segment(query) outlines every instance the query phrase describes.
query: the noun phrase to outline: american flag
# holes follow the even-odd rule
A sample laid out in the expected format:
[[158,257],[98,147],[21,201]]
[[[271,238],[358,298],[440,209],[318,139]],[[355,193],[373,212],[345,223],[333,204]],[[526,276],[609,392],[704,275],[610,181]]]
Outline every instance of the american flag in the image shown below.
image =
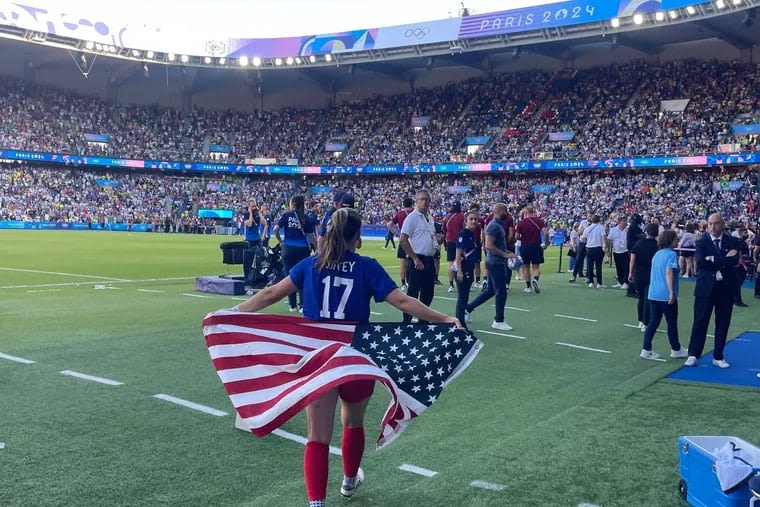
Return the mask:
[[393,398],[381,422],[381,433],[377,441],[378,449],[390,443],[407,427],[411,420],[432,404],[446,386],[468,366],[484,345],[467,330],[455,328],[449,324],[402,324],[398,323],[360,324],[331,321],[311,321],[298,317],[249,313],[221,310],[207,315],[203,322],[205,339],[215,368],[239,416],[256,436],[264,436],[280,426],[322,394],[348,381],[370,379],[378,381],[388,389]]

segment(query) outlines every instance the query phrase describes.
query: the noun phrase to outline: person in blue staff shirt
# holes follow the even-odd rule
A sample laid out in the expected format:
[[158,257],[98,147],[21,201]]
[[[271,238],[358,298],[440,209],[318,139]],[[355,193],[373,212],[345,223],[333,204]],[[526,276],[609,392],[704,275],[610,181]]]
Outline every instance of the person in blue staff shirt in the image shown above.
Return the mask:
[[457,236],[455,244],[455,258],[451,268],[453,274],[457,284],[457,300],[455,313],[460,322],[465,323],[465,309],[469,300],[469,294],[473,282],[475,266],[477,257],[476,253],[480,247],[476,241],[475,234],[478,228],[478,221],[479,217],[477,213],[470,211],[465,215],[464,224],[465,227]]
[[261,216],[260,211],[255,200],[249,200],[246,211],[243,214],[243,235],[246,242],[250,245],[244,252],[243,261],[244,276],[247,283],[252,283],[253,278],[251,272],[251,268],[254,260],[256,247],[261,246],[261,238],[260,234]]
[[652,340],[664,314],[666,320],[668,338],[671,348],[670,358],[686,358],[689,352],[681,346],[678,334],[678,307],[679,269],[678,256],[674,249],[678,244],[678,236],[675,230],[667,229],[660,234],[657,241],[658,250],[651,260],[650,278],[648,292],[648,301],[650,308],[650,316],[644,332],[643,344],[640,356],[645,359],[658,360],[661,356],[652,350]]
[[[344,320],[361,323],[369,323],[371,298],[378,302],[386,301],[403,312],[414,316],[422,321],[460,325],[457,319],[438,312],[401,292],[382,266],[373,258],[358,255],[355,250],[361,246],[361,217],[355,209],[343,208],[335,211],[316,256],[310,256],[291,268],[288,276],[275,285],[265,288],[237,307],[242,312],[257,312],[300,290],[305,294],[304,317],[311,320]],[[303,467],[309,507],[325,507],[329,462],[329,447],[332,437],[337,401],[341,404],[343,479],[340,492],[344,497],[352,497],[363,480],[359,469],[365,446],[364,415],[374,388],[374,380],[356,380],[344,384],[324,394],[306,407],[308,435],[304,454]]]
[[[289,272],[292,267],[302,260],[308,257],[315,242],[314,236],[315,224],[306,217],[304,206],[304,198],[300,195],[294,195],[290,201],[290,210],[283,214],[274,228],[274,234],[278,243],[282,244],[282,260],[285,272]],[[289,294],[288,299],[291,313],[304,307],[303,293],[299,291],[300,302],[297,306],[297,299],[295,294]],[[281,230],[285,234],[283,239],[280,235]]]
[[343,191],[336,191],[333,198],[333,207],[327,210],[322,220],[321,226],[318,232],[318,245],[326,235],[327,230],[329,226],[332,215],[336,210],[348,207],[353,208],[355,203],[353,196]]

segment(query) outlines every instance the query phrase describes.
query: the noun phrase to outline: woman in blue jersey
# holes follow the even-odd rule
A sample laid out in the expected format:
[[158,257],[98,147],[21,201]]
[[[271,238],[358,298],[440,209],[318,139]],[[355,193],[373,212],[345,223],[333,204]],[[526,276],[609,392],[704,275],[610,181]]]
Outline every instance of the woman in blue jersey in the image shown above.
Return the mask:
[[656,360],[660,359],[660,355],[652,350],[652,340],[664,314],[667,324],[667,333],[671,348],[670,357],[675,358],[688,357],[688,351],[682,347],[679,341],[677,324],[678,318],[678,291],[679,269],[678,257],[674,249],[678,244],[678,236],[674,230],[669,229],[662,232],[657,239],[658,250],[652,259],[648,295],[650,310],[650,316],[644,334],[643,348],[639,356],[645,359]]
[[477,213],[471,211],[466,214],[464,222],[465,227],[457,236],[455,250],[455,259],[451,269],[455,272],[455,276],[457,284],[457,292],[456,315],[460,322],[465,322],[465,311],[469,298],[470,289],[472,285],[475,265],[476,253],[480,247],[477,245],[474,233],[478,225],[478,217]]
[[[369,322],[371,298],[378,302],[386,301],[401,311],[429,322],[460,324],[457,319],[440,313],[401,292],[391,278],[375,259],[358,255],[355,250],[361,246],[361,216],[353,208],[342,208],[334,212],[324,240],[320,244],[317,255],[309,257],[292,268],[288,276],[277,284],[260,291],[238,307],[241,311],[256,312],[299,290],[304,292],[304,317],[313,320],[344,320],[362,323]],[[308,499],[310,507],[324,507],[326,495],[329,447],[332,436],[335,410],[339,397],[341,404],[343,476],[341,495],[351,497],[364,478],[359,475],[359,467],[364,449],[364,414],[374,387],[373,380],[359,380],[346,383],[318,398],[306,408],[308,436],[304,457],[304,473]]]
[[[304,206],[304,197],[297,195],[291,198],[289,211],[283,214],[273,230],[277,242],[282,244],[282,262],[286,273],[299,262],[310,255],[310,248],[315,242],[314,236],[315,224],[306,217]],[[287,295],[291,312],[303,308],[303,292],[299,290],[298,295],[300,302],[297,307],[296,294]],[[284,240],[280,235],[281,229],[284,233]]]

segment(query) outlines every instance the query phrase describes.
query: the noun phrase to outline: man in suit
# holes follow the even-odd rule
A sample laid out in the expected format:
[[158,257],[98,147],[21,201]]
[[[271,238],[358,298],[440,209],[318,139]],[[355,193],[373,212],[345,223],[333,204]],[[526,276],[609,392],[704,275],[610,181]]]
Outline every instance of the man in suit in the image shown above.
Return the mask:
[[706,232],[695,244],[695,260],[698,273],[694,293],[694,317],[689,346],[686,366],[694,366],[701,355],[705,344],[707,328],[714,308],[715,314],[715,330],[714,347],[712,365],[722,368],[727,368],[731,365],[725,361],[723,353],[733,308],[733,300],[737,283],[735,266],[738,262],[738,239],[724,233],[724,219],[719,213],[709,215]]

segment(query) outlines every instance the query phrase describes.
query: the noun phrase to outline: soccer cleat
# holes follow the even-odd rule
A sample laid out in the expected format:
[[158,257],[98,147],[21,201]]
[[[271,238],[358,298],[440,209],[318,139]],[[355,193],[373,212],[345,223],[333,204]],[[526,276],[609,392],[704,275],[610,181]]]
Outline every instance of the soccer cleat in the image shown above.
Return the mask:
[[468,323],[472,321],[472,318],[471,313],[465,310],[464,315],[464,319],[465,323]]
[[643,322],[639,321],[638,326],[640,330],[640,331],[644,332],[645,331],[647,326]]
[[670,356],[672,358],[683,358],[688,356],[688,350],[682,347],[678,350],[672,350]]
[[611,286],[613,288],[620,288],[622,287],[621,284],[617,283],[616,283]]
[[623,283],[620,287],[622,289],[627,290],[629,287],[627,283]]
[[529,287],[525,287],[523,290],[524,293],[529,294],[534,290]]
[[594,288],[594,283],[588,283],[588,287],[590,288]]
[[343,497],[350,498],[363,483],[364,481],[364,474],[360,467],[357,473],[357,476],[351,478],[344,476],[340,492]]
[[576,278],[573,278],[568,281],[570,283],[574,283],[576,282]]
[[532,285],[533,289],[536,294],[540,293],[541,290],[540,287],[538,280],[534,279],[533,281],[532,279]]
[[505,322],[500,322],[494,321],[491,326],[492,328],[504,331],[509,331],[513,330],[513,328]]
[[660,359],[660,355],[657,353],[653,351],[648,351],[644,349],[642,349],[640,355],[641,358],[651,360],[656,360]]
[[450,285],[447,290],[448,293],[453,293],[455,290],[454,286],[452,285]]
[[721,368],[725,369],[730,367],[730,364],[723,359],[713,359],[712,361],[712,365]]
[[688,366],[691,367],[696,365],[697,363],[697,357],[695,356],[688,356],[684,364],[684,366]]

